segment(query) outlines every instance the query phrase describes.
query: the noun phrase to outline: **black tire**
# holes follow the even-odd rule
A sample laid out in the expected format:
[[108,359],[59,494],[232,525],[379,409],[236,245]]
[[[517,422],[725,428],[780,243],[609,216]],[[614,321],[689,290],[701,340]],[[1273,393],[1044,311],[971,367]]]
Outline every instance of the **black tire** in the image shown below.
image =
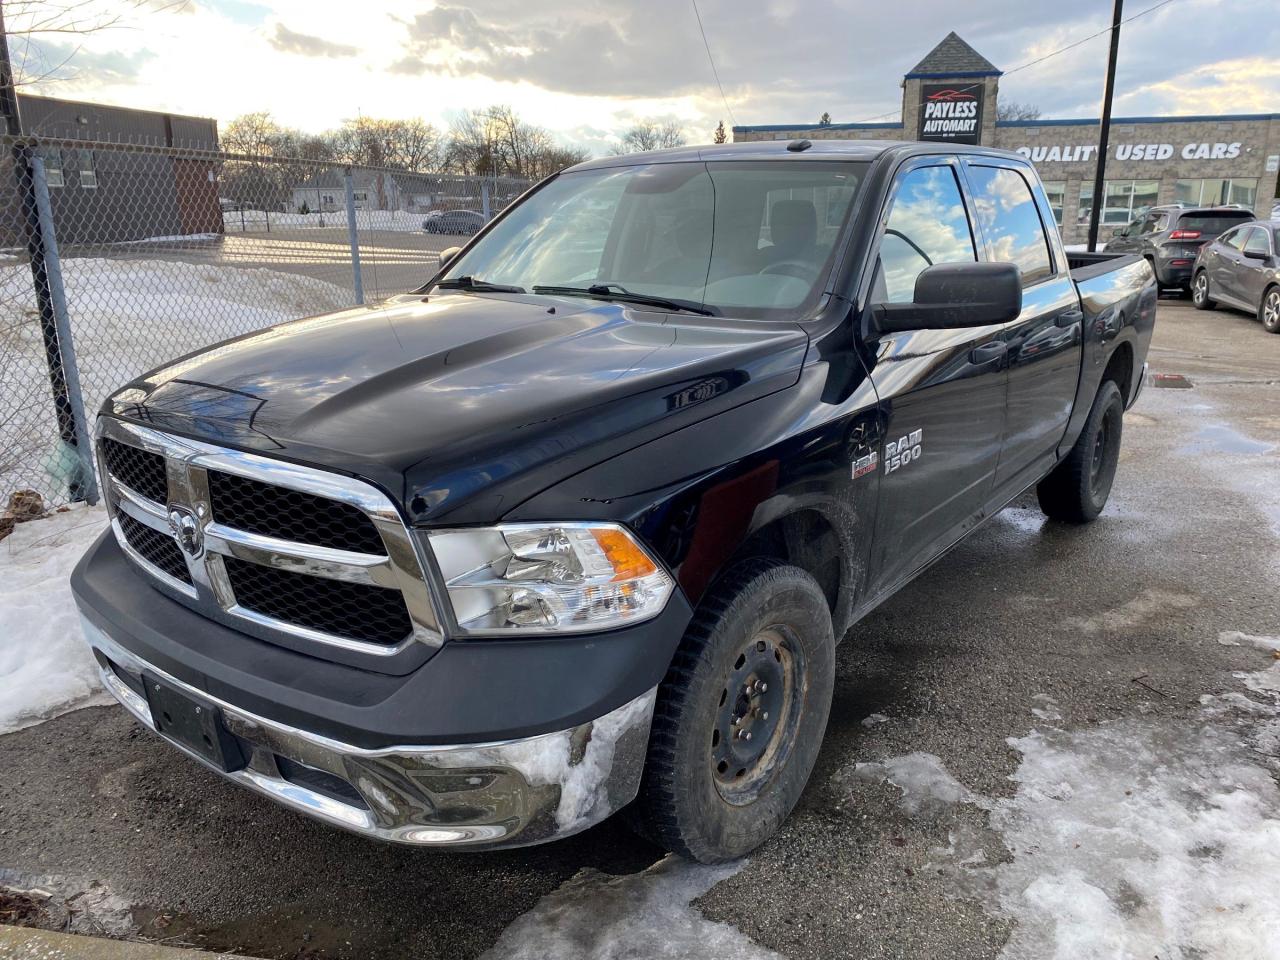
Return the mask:
[[639,833],[674,853],[706,864],[743,857],[773,835],[798,801],[816,761],[830,711],[834,672],[834,638],[828,604],[816,580],[802,569],[778,561],[758,559],[738,565],[720,580],[700,606],[659,689],[647,760],[638,799],[629,817]]
[[1266,331],[1273,334],[1280,334],[1280,286],[1273,286],[1263,293],[1258,315]]
[[1208,273],[1204,270],[1199,270],[1193,277],[1191,284],[1191,293],[1193,306],[1200,310],[1214,310],[1218,304],[1209,296],[1210,290]]
[[1069,454],[1037,487],[1037,495],[1042,511],[1052,519],[1081,524],[1091,522],[1100,514],[1107,501],[1117,467],[1122,438],[1123,402],[1119,388],[1114,381],[1107,380],[1101,386],[1082,432]]

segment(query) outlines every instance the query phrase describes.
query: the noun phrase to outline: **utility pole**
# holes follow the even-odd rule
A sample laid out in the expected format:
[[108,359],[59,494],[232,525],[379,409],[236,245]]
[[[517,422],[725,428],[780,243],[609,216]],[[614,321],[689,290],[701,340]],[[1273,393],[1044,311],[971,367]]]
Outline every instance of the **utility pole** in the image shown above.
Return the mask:
[[1109,136],[1122,14],[1123,0],[1114,0],[1108,62],[1104,87],[1096,170],[1094,181],[1087,249],[1091,252],[1096,251],[1099,231],[1102,217],[1106,162],[1109,148]]

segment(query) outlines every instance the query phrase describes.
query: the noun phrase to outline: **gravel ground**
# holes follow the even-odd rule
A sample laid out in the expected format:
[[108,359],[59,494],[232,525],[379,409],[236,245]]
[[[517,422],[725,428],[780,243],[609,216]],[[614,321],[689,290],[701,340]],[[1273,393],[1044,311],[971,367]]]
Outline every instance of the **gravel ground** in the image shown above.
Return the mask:
[[[839,650],[836,698],[826,742],[807,794],[781,834],[696,901],[703,914],[788,957],[995,957],[1017,933],[1017,922],[966,890],[939,851],[972,836],[990,865],[1010,864],[1019,855],[988,827],[988,812],[1014,795],[1022,753],[1007,741],[1051,726],[1085,742],[1117,720],[1176,730],[1203,725],[1202,697],[1241,689],[1232,672],[1264,669],[1267,658],[1253,648],[1216,642],[1221,630],[1280,636],[1280,609],[1275,602],[1280,509],[1280,340],[1234,312],[1197,313],[1178,301],[1161,302],[1151,371],[1186,375],[1193,389],[1149,389],[1127,417],[1121,467],[1109,507],[1098,522],[1080,530],[1045,523],[1030,497],[1007,509],[853,630]],[[614,821],[558,845],[500,854],[454,855],[386,847],[326,829],[223,782],[137,728],[120,708],[88,708],[0,739],[0,881],[53,891],[45,922],[284,958],[472,957],[492,946],[510,923],[586,866],[610,875],[637,874],[661,856]],[[852,766],[917,753],[933,755],[982,804],[941,802],[908,813],[900,789]],[[657,953],[642,943],[630,943],[634,957]]]

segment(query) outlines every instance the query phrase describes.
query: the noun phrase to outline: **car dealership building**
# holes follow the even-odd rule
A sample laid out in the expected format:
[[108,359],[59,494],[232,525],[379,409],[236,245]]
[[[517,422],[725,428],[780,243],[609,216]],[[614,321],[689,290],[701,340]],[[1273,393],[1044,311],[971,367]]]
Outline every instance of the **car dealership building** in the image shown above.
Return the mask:
[[[994,146],[1023,153],[1038,168],[1067,243],[1084,243],[1087,234],[1095,173],[1098,136],[1098,119],[997,120],[998,88],[1002,72],[952,32],[903,78],[902,119],[889,122],[815,125],[793,124],[734,126],[734,142],[800,138],[877,139],[914,139]],[[1261,217],[1269,216],[1280,178],[1280,113],[1276,114],[1158,117],[1112,117],[1101,236],[1105,239],[1113,228],[1127,223],[1148,206],[1182,201],[1191,204],[1237,204],[1252,209]]]

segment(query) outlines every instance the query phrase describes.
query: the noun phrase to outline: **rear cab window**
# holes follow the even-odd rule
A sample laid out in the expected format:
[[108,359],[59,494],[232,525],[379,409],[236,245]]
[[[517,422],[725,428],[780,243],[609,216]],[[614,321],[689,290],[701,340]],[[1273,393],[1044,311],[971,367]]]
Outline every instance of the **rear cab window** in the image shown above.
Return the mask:
[[1019,269],[1024,287],[1048,278],[1054,274],[1048,239],[1031,187],[1024,176],[1016,169],[975,165],[968,166],[968,177],[972,191],[977,220],[985,237],[989,261],[1014,263]]

